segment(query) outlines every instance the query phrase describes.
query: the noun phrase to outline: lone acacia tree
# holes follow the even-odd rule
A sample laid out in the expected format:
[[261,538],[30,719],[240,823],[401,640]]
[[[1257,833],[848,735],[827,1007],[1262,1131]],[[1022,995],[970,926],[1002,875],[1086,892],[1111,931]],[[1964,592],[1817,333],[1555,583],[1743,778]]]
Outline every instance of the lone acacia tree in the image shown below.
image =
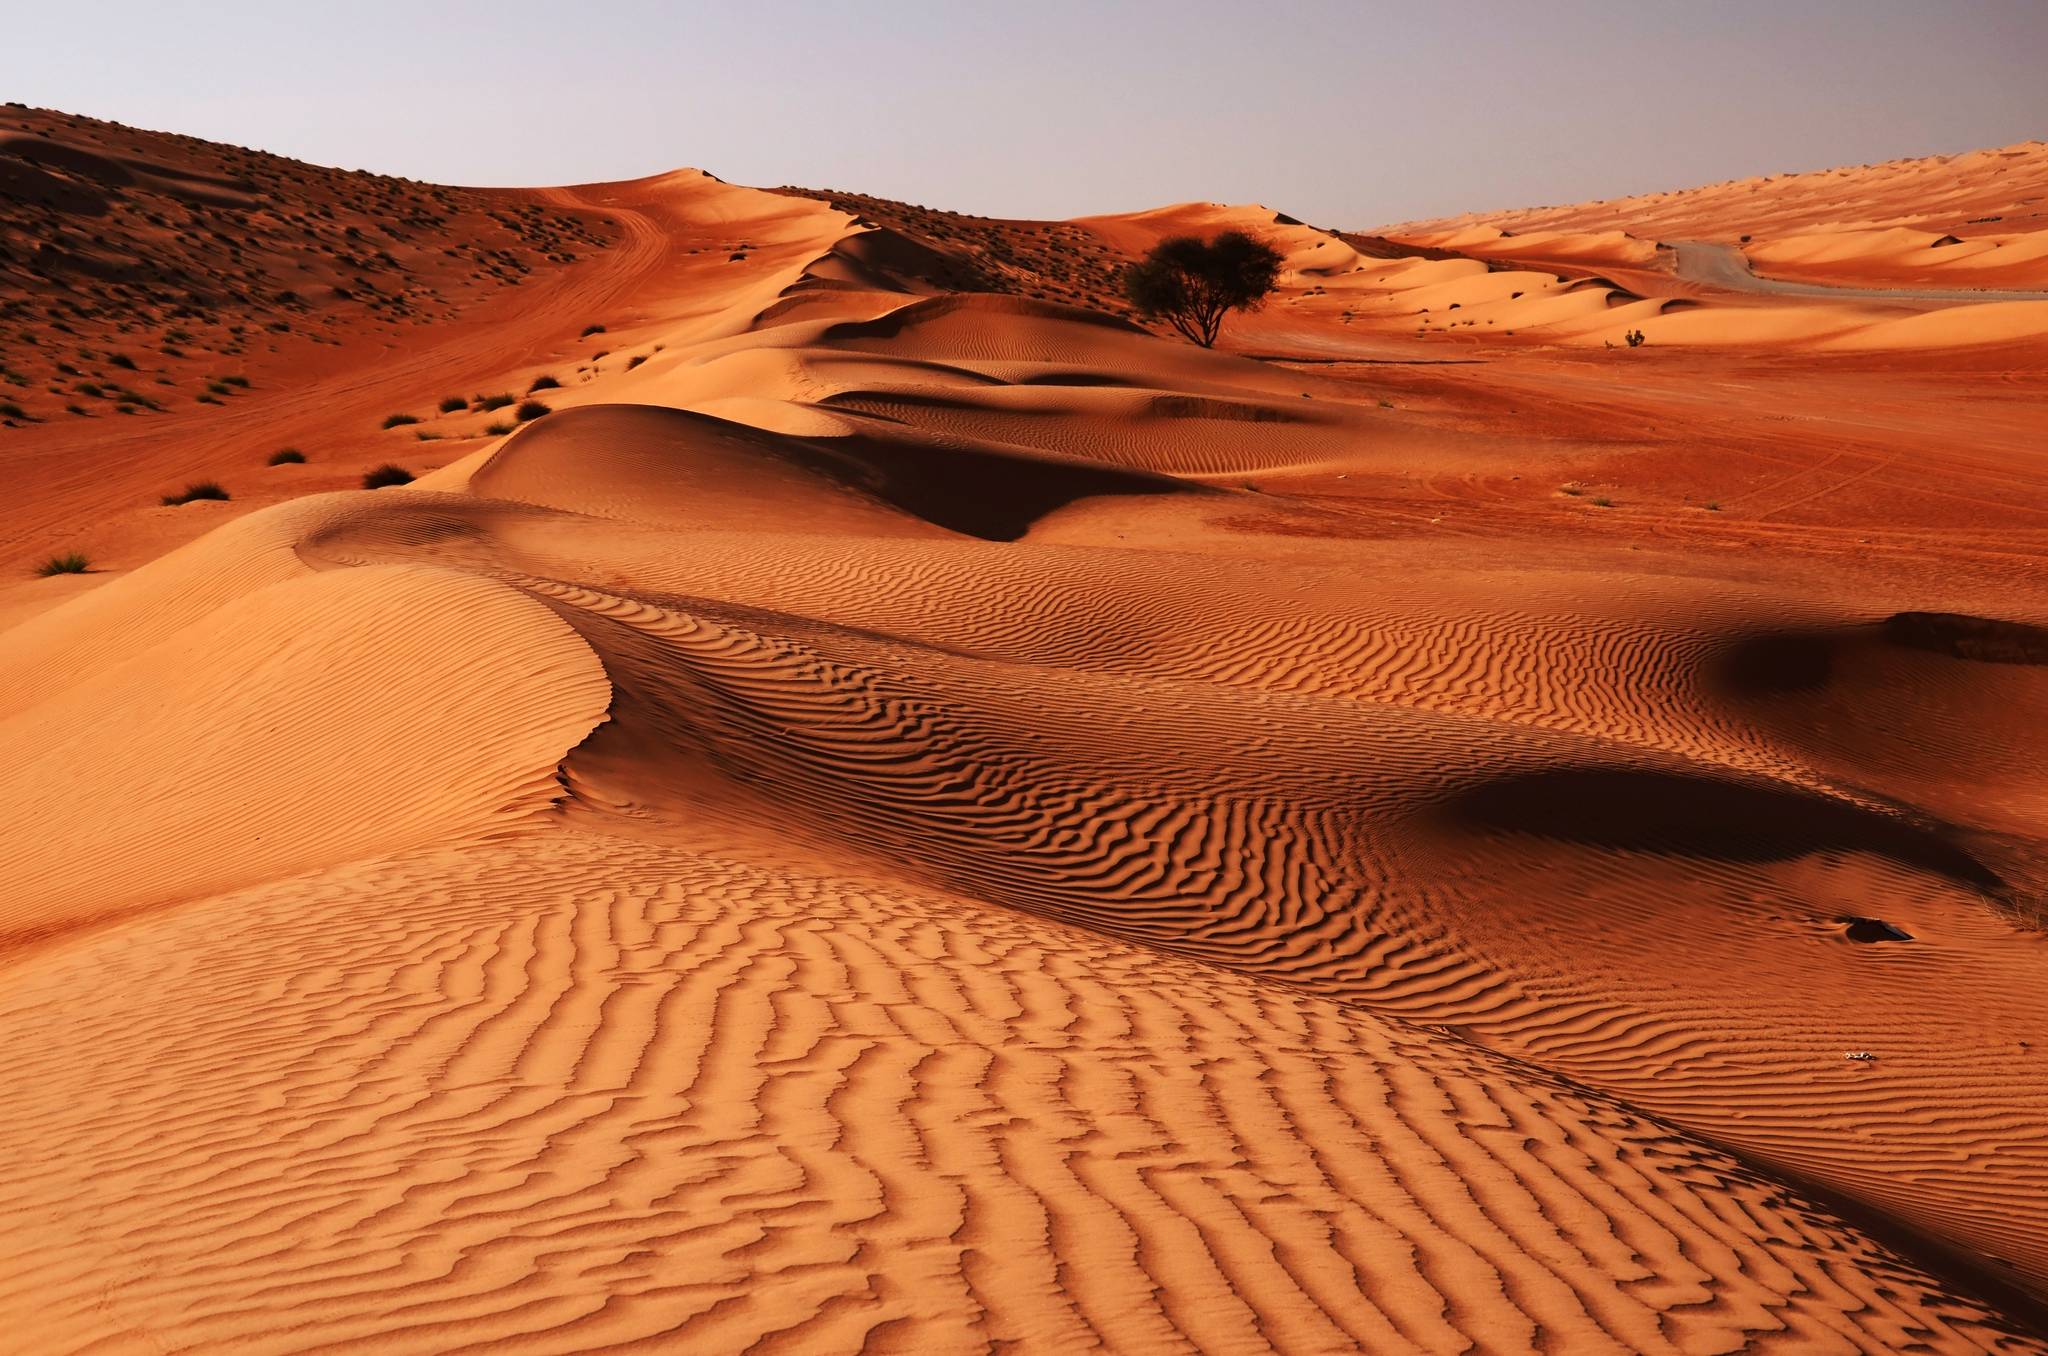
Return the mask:
[[1194,236],[1176,236],[1160,241],[1141,262],[1127,268],[1124,280],[1126,296],[1145,319],[1164,318],[1189,339],[1205,348],[1212,347],[1229,311],[1257,309],[1275,288],[1283,257],[1271,245],[1243,231],[1232,228],[1206,241]]

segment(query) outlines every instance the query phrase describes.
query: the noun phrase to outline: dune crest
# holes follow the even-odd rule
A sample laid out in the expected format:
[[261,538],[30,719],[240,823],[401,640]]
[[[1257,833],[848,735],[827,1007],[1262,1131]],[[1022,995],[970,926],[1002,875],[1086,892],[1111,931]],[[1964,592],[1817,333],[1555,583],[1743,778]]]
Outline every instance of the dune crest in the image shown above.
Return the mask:
[[[687,169],[634,181],[458,197],[401,262],[439,279],[424,244],[582,225],[594,242],[500,293],[477,278],[431,325],[333,299],[318,342],[247,345],[247,387],[111,439],[41,416],[0,432],[21,500],[2,545],[22,564],[75,545],[92,567],[1,589],[0,1153],[0,1316],[32,1351],[323,1350],[2040,1351],[2048,1299],[2048,796],[2044,796],[2048,509],[2038,477],[2040,306],[1747,295],[1673,272],[1660,223],[1719,203],[1340,234],[1262,207],[1198,203],[1063,223],[992,221],[835,191],[748,189]],[[0,170],[63,213],[136,193],[254,218],[293,192],[441,197],[32,111],[0,146]],[[1205,351],[1159,334],[1116,298],[1117,268],[1165,235],[1235,226],[1267,235],[1286,258],[1280,291]],[[1905,201],[1942,177],[1910,166],[1855,182]],[[1968,157],[1934,215],[1990,193]],[[165,487],[206,476],[231,494],[165,505]],[[357,489],[387,461],[415,480]]]

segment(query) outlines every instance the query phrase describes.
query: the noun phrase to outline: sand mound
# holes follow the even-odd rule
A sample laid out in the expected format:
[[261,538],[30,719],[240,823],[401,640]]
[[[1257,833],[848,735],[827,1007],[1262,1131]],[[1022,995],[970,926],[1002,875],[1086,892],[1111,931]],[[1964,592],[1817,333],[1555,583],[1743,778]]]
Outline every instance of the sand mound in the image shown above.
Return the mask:
[[[2048,986],[2044,592],[2032,320],[2006,306],[1920,311],[1798,296],[1761,301],[1674,281],[1641,221],[1459,228],[1434,247],[1330,235],[1266,209],[1201,203],[1076,223],[987,222],[845,194],[765,193],[682,172],[497,199],[499,213],[604,224],[608,245],[434,331],[351,321],[333,365],[256,371],[243,409],[94,452],[26,428],[12,550],[90,546],[93,567],[0,590],[0,861],[1,1312],[23,1350],[1537,1350],[2040,1350],[2048,1283]],[[1289,262],[1282,293],[1203,352],[1088,304],[1150,240],[1233,224],[1269,234]],[[206,173],[272,202],[278,181],[191,149],[69,128],[85,156],[0,159],[53,204]],[[160,507],[160,484],[231,475],[233,498]],[[382,460],[420,474],[406,487],[352,488]],[[287,439],[315,455],[260,466]]]

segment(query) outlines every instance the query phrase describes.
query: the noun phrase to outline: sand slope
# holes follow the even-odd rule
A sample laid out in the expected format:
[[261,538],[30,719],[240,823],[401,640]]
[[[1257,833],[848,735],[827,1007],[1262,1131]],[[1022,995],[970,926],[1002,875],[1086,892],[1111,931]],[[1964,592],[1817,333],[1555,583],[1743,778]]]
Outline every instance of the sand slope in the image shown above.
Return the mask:
[[1759,273],[1774,277],[1855,286],[2041,290],[2048,284],[2048,143],[2034,141],[1962,154],[1736,180],[1714,185],[1569,206],[1486,213],[1387,228],[1389,234],[1494,257],[1641,262],[1651,242],[1694,238],[1740,244]]
[[[164,466],[210,470],[261,444],[254,396],[246,444],[165,433],[149,461],[88,476],[22,451],[23,551],[66,523],[134,570],[11,585],[0,664],[6,887],[0,934],[0,1312],[28,1351],[1898,1351],[2040,1350],[2048,1296],[2047,793],[2048,608],[2038,340],[2022,325],[1995,347],[1949,311],[1842,322],[1833,302],[1789,299],[1708,346],[1600,347],[1616,313],[1673,325],[1696,313],[1611,278],[1416,254],[1213,203],[1066,224],[982,223],[844,194],[766,193],[687,172],[535,194],[562,212],[614,223],[618,244],[536,283],[536,305],[417,338],[418,361],[358,385],[309,370],[277,403],[381,460],[411,434],[366,416],[403,389],[451,443],[411,486],[185,507],[216,518],[165,534],[133,502]],[[1270,232],[1289,257],[1283,294],[1204,353],[1093,305],[1110,265],[1166,233],[1229,224]],[[431,397],[453,387],[535,393],[553,410],[502,435]],[[1916,349],[1856,343],[1882,322],[1919,327]],[[1467,316],[1552,330],[1487,340]],[[1647,270],[1624,238],[1584,258]]]

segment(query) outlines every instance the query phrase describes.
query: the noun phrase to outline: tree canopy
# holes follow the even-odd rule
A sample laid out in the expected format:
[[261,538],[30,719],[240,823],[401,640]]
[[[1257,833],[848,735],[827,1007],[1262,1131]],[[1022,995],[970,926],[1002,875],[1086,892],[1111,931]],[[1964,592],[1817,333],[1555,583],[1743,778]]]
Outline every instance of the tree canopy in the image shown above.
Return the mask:
[[1274,289],[1283,262],[1280,253],[1264,241],[1241,230],[1230,229],[1206,241],[1194,236],[1176,236],[1160,241],[1141,262],[1127,269],[1124,280],[1127,298],[1143,318],[1166,318],[1183,336],[1204,347],[1212,347],[1226,315],[1233,310],[1256,310]]

